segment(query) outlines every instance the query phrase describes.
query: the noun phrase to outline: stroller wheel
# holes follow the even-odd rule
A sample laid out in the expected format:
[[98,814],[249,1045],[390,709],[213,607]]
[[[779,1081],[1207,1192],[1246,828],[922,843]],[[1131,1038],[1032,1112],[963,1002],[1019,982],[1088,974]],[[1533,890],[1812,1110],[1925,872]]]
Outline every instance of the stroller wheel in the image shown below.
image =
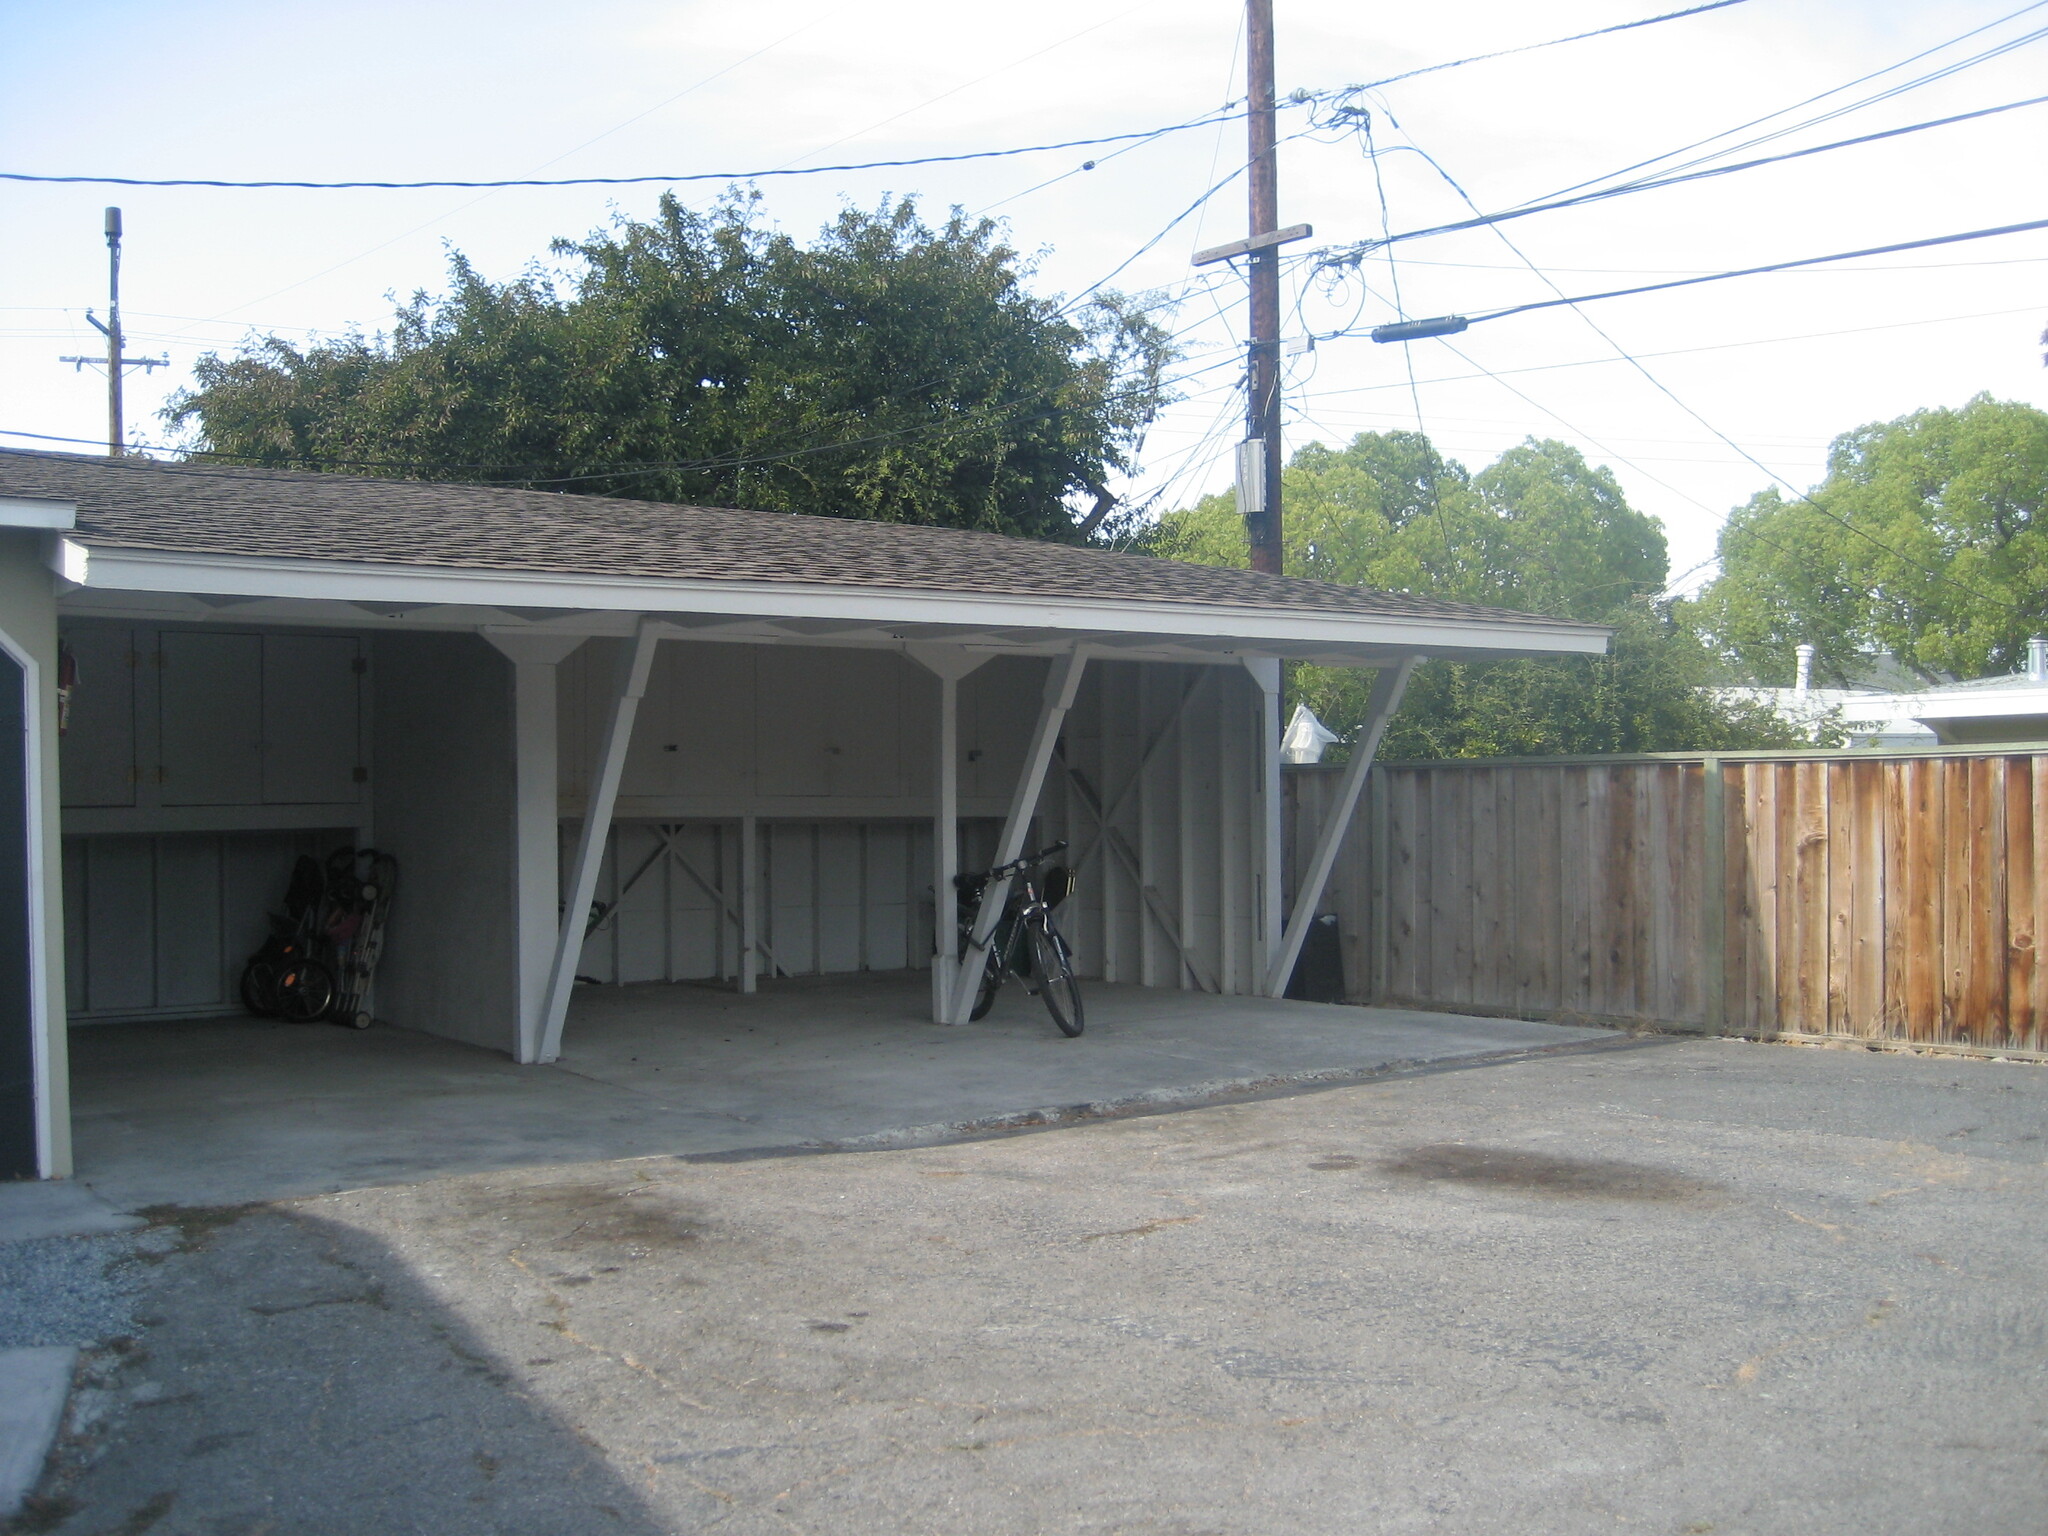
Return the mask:
[[277,976],[278,1013],[289,1022],[310,1023],[324,1016],[333,1005],[337,988],[333,973],[322,961],[302,956],[289,963]]
[[274,1017],[278,1011],[277,975],[274,966],[266,960],[253,959],[244,967],[239,984],[239,994],[244,1007],[250,1014],[261,1017]]
[[354,1030],[366,1030],[370,1028],[373,1022],[371,1014],[365,1010],[355,1012],[347,1021]]

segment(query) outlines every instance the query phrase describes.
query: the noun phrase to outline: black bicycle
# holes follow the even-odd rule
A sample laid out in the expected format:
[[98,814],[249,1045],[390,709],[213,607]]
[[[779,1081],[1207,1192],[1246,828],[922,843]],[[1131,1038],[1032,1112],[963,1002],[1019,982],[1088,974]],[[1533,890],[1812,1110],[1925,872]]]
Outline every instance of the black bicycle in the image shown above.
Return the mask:
[[970,1018],[978,1021],[988,1013],[998,990],[1012,973],[1024,980],[1027,990],[1042,998],[1056,1026],[1068,1037],[1078,1037],[1084,1030],[1083,1004],[1069,946],[1052,922],[1052,911],[1072,890],[1072,871],[1061,865],[1049,865],[1041,880],[1036,872],[1068,845],[1063,841],[983,873],[957,875],[953,881],[959,894],[960,955],[965,958],[983,893],[991,882],[1013,878],[1001,919],[994,930]]

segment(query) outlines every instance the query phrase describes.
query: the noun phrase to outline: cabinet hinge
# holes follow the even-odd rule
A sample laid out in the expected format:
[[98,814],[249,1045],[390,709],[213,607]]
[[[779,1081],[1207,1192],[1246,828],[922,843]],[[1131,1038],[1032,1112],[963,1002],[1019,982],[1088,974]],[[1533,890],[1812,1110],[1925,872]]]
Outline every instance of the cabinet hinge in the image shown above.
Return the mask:
[[367,767],[357,765],[352,771],[353,782],[360,784],[368,782],[369,774]]
[[352,658],[351,667],[352,672],[358,675],[366,674],[368,670],[368,658],[360,656]]

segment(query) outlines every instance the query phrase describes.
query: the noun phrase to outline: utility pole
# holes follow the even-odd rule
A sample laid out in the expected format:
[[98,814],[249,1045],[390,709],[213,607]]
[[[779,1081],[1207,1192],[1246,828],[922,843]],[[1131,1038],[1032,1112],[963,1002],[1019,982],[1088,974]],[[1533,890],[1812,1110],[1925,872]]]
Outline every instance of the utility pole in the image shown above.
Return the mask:
[[[1249,313],[1249,362],[1246,425],[1247,454],[1263,458],[1257,476],[1263,494],[1258,505],[1245,511],[1252,570],[1279,574],[1283,573],[1281,482],[1282,463],[1279,337],[1280,313],[1278,243],[1253,250],[1248,255]],[[1273,0],[1247,0],[1247,98],[1249,206],[1248,237],[1254,238],[1277,230],[1277,171]]]
[[[109,284],[108,319],[104,324],[88,309],[86,318],[106,337],[107,349],[104,364],[108,381],[108,456],[120,457],[125,450],[125,433],[123,391],[125,368],[136,365],[150,371],[159,366],[168,366],[168,357],[126,359],[119,304],[120,263],[123,228],[121,208],[106,207],[104,228],[109,254]],[[97,358],[70,356],[59,359],[74,364],[76,369],[99,362]]]
[[1246,435],[1237,452],[1237,491],[1240,513],[1245,519],[1252,569],[1273,574],[1282,573],[1281,473],[1284,455],[1281,435],[1279,246],[1313,234],[1309,225],[1278,228],[1274,32],[1272,0],[1246,0],[1249,221],[1248,238],[1196,253],[1196,267],[1245,255],[1248,264],[1249,316]]

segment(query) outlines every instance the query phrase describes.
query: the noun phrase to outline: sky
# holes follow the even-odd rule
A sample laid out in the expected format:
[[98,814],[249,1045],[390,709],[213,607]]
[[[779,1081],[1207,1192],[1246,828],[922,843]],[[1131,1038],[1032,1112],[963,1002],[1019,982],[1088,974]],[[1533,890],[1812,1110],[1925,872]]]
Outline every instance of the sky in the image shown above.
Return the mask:
[[[1372,344],[1363,330],[1401,316],[1458,314],[2048,217],[2048,104],[1801,160],[1390,247],[1351,272],[1319,266],[1317,252],[1529,202],[1712,136],[1723,163],[2021,100],[2048,90],[2048,0],[1747,0],[1709,13],[1401,80],[1364,94],[1377,160],[1357,132],[1315,129],[1307,107],[1281,114],[1280,221],[1315,226],[1286,263],[1286,335],[1317,340],[1288,360],[1287,446],[1415,426],[1475,470],[1529,436],[1574,443],[1668,529],[1675,587],[1705,580],[1724,516],[1765,486],[1817,484],[1831,438],[1859,425],[1989,394],[2047,407],[2048,230],[1519,315],[1405,347]],[[0,0],[0,171],[145,177],[419,180],[746,172],[954,154],[1151,130],[1213,114],[1244,94],[1240,0],[1041,0],[1027,8],[879,1],[472,3]],[[84,312],[105,300],[104,205],[125,209],[123,300],[131,351],[170,363],[128,379],[130,442],[168,442],[157,413],[202,357],[271,331],[295,341],[388,323],[394,300],[442,285],[450,249],[502,279],[545,257],[549,242],[652,210],[660,186],[469,191],[265,191],[0,184],[0,445],[91,449],[105,434],[104,378],[58,360],[103,349]],[[936,219],[951,205],[1006,221],[1039,293],[1073,295],[1100,283],[1177,300],[1179,400],[1150,431],[1128,498],[1166,509],[1228,486],[1241,419],[1243,285],[1228,267],[1190,268],[1193,252],[1246,234],[1241,121],[1140,142],[942,165],[760,179],[765,218],[806,238],[843,208],[915,193]],[[1276,0],[1278,90],[1318,93],[1679,9],[1687,0],[1439,0],[1424,7]],[[1877,71],[1890,72],[1746,131],[1729,131]],[[704,207],[724,182],[679,184],[684,200]],[[1738,154],[1732,146],[1787,126],[1797,131]]]

